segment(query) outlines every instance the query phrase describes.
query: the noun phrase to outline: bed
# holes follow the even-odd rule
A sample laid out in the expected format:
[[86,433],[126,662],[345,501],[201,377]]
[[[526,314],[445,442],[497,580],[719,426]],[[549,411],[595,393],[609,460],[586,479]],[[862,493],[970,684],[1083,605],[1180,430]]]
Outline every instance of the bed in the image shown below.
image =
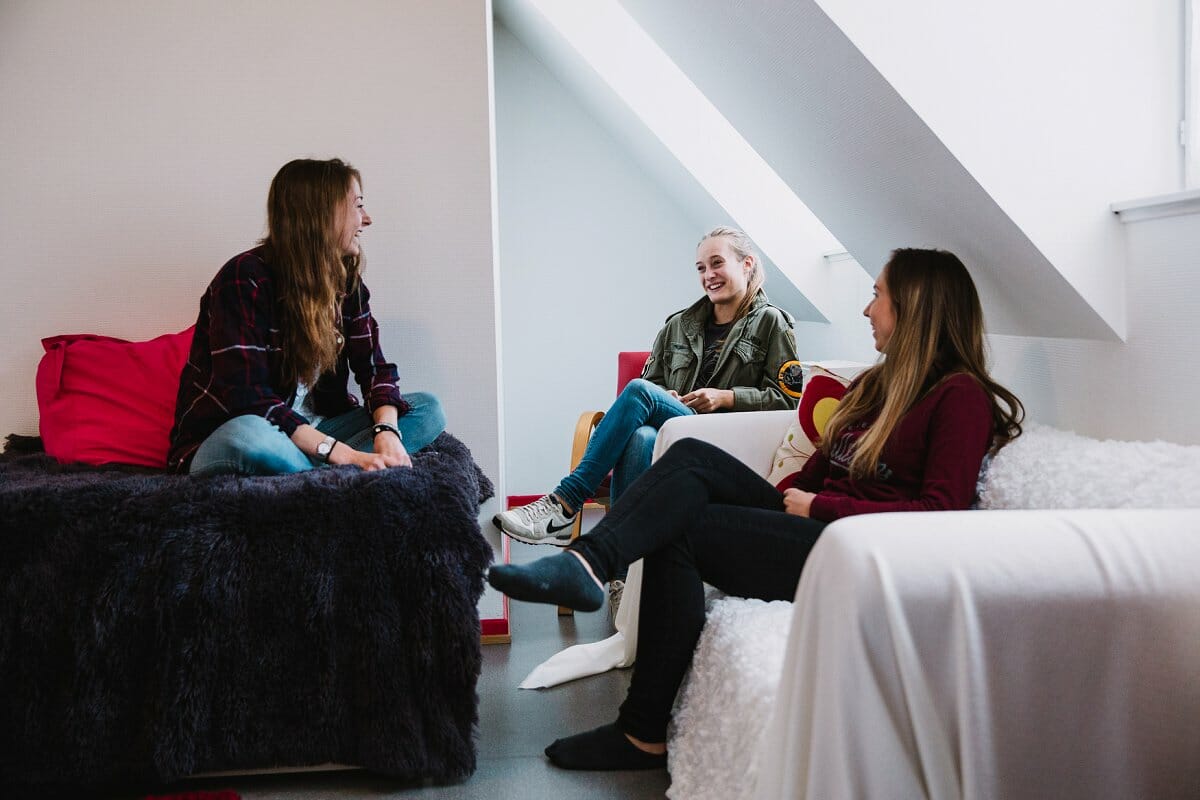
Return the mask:
[[155,471],[63,465],[44,455],[7,453],[0,466],[0,794],[40,796],[59,786],[95,788],[116,783],[159,784],[202,772],[307,766],[332,762],[359,766],[403,780],[464,778],[475,770],[476,685],[481,663],[477,602],[493,551],[478,529],[478,507],[493,489],[461,441],[446,433],[414,457],[414,468],[364,472],[345,466],[285,476],[192,478]]

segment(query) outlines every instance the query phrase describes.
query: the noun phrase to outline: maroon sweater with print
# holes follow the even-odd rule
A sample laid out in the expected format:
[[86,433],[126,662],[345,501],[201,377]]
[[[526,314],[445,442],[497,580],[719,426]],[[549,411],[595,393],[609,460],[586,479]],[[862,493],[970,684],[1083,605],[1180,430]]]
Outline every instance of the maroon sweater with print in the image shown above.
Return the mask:
[[856,514],[898,511],[952,510],[969,508],[974,496],[979,469],[993,436],[990,399],[982,387],[969,375],[958,373],[943,380],[916,403],[898,424],[883,448],[876,477],[857,481],[849,477],[848,466],[856,443],[872,420],[846,431],[832,445],[829,458],[819,448],[796,477],[793,487],[816,493],[809,512],[813,518],[828,521]]

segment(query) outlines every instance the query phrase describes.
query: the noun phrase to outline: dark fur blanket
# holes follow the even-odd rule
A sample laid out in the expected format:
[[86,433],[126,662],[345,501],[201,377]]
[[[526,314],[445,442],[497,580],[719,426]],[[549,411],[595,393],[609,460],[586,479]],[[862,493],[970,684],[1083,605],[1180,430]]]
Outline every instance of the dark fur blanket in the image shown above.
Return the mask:
[[291,476],[195,478],[58,465],[41,454],[5,458],[0,467],[0,787],[170,780],[196,772],[342,762],[409,779],[457,779],[474,771],[475,688],[481,664],[477,603],[492,553],[477,524],[478,506],[493,490],[464,445],[445,433],[414,459],[415,468],[366,473],[352,468],[322,469]]

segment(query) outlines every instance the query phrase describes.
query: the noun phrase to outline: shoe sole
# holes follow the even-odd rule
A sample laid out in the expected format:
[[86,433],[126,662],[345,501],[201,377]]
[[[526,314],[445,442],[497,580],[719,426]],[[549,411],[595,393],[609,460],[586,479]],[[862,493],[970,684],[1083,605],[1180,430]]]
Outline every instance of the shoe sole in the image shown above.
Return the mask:
[[550,535],[542,538],[536,538],[528,536],[520,532],[514,531],[505,526],[498,515],[493,517],[492,523],[504,534],[513,539],[527,544],[538,545],[550,545],[562,548],[570,544],[571,540],[569,530],[564,539],[554,535]]

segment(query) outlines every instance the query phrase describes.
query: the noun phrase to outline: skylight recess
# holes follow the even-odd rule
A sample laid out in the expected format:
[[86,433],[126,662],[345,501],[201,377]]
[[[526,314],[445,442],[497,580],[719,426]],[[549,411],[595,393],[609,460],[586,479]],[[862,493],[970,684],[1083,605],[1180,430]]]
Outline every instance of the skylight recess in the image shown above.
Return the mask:
[[854,287],[833,287],[823,253],[845,249],[804,203],[616,0],[524,0],[523,5],[537,12],[563,38],[712,196],[826,319],[832,322],[845,315],[846,289],[864,297],[869,293],[872,279],[861,267],[839,271],[838,280],[854,282]]

